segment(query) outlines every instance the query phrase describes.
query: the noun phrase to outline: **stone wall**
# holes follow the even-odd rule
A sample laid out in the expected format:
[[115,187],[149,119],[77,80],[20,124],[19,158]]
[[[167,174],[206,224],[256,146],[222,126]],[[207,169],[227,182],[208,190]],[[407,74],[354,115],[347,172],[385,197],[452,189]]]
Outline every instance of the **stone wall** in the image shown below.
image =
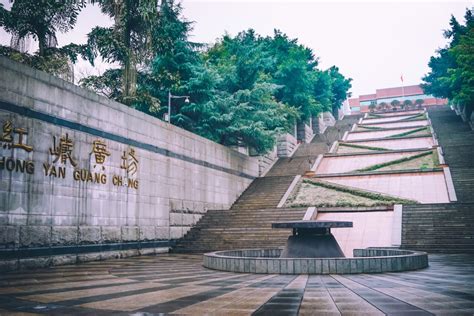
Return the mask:
[[[179,238],[209,209],[227,209],[259,173],[258,160],[230,149],[54,77],[13,62],[5,58],[0,58],[0,172],[0,258],[10,258],[13,265],[19,265],[18,257],[62,255],[73,254],[73,261],[78,259],[78,251],[104,252],[104,250],[131,251],[136,255],[138,249],[167,247],[170,240]],[[31,247],[45,250],[33,253]]]

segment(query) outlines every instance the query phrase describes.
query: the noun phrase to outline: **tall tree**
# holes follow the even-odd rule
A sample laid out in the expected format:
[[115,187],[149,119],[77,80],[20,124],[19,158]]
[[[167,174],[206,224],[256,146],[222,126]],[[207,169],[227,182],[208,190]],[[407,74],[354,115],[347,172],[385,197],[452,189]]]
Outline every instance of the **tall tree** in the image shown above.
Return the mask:
[[463,106],[466,111],[465,115],[469,116],[474,107],[474,72],[472,66],[474,62],[474,18],[471,10],[467,9],[465,16],[465,25],[460,24],[452,15],[450,22],[450,28],[444,32],[444,36],[451,41],[445,48],[440,49],[435,56],[431,57],[429,63],[430,71],[423,79],[425,83],[422,86],[426,94],[431,94],[437,97],[447,98],[454,103]]
[[458,104],[461,104],[467,107],[470,114],[474,109],[474,32],[474,21],[472,18],[467,21],[467,29],[465,33],[459,37],[459,41],[458,44],[451,48],[450,52],[456,62],[457,66],[456,68],[451,70],[449,74],[449,81],[453,90],[452,101]]
[[155,31],[157,35],[154,50],[155,55],[150,67],[151,73],[146,85],[139,85],[139,89],[146,90],[159,100],[162,105],[159,114],[167,110],[168,91],[175,94],[183,94],[191,96],[189,104],[178,99],[173,101],[172,113],[173,123],[189,129],[198,121],[200,109],[196,105],[203,101],[203,97],[210,93],[202,91],[207,88],[212,89],[209,80],[215,80],[215,77],[206,72],[198,52],[202,45],[190,42],[188,38],[193,25],[181,16],[182,8],[180,3],[163,2],[160,11],[160,18]]
[[[137,69],[142,66],[154,56],[153,49],[156,44],[157,32],[155,32],[155,28],[159,20],[159,6],[157,0],[143,0],[139,1],[125,0],[93,0],[92,3],[98,3],[101,7],[102,12],[114,19],[114,26],[109,28],[101,27],[96,27],[88,34],[88,46],[100,55],[105,61],[120,64],[122,72],[121,80],[122,86],[121,97],[121,101],[129,105],[136,101],[137,75]],[[163,0],[164,4],[171,0]]]
[[[10,48],[3,46],[0,47],[0,54],[33,67],[61,77],[67,80],[73,81],[73,75],[72,62],[76,62],[78,54],[87,59],[92,59],[91,53],[86,46],[82,45],[71,44],[58,48],[56,35],[59,31],[63,33],[72,29],[77,21],[78,14],[85,5],[85,1],[68,1],[46,0],[31,1],[25,0],[15,0],[12,5],[11,10],[6,10],[0,3],[0,26],[12,35]],[[39,50],[34,54],[30,54],[26,52],[27,48],[25,44],[31,37],[38,42]]]
[[348,92],[352,85],[351,84],[352,78],[345,78],[339,71],[339,67],[333,66],[327,70],[332,80],[331,87],[333,97],[332,98],[332,112],[337,119],[339,109],[342,105],[343,101],[348,97]]
[[318,71],[315,73],[316,79],[314,83],[313,93],[316,101],[319,105],[321,112],[332,111],[334,97],[332,83],[332,78],[330,75],[328,70],[323,71]]
[[47,53],[47,49],[53,47],[57,47],[57,41],[56,32],[66,32],[72,29],[76,23],[80,11],[85,5],[85,1],[73,1],[39,0],[34,1],[24,0],[15,0],[10,11],[6,10],[1,4],[0,9],[0,26],[12,35],[12,43],[13,48],[19,47],[21,41],[30,36],[37,40],[39,45],[39,55],[44,57]]

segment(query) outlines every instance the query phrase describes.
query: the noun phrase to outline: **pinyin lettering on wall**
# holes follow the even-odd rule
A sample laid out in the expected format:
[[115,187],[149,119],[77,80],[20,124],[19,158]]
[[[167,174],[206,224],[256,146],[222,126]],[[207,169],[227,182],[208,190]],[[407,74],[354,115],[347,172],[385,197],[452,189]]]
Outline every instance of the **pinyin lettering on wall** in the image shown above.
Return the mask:
[[[121,187],[126,187],[137,190],[139,186],[138,174],[139,168],[139,160],[138,153],[131,147],[126,149],[120,157],[114,157],[108,149],[106,141],[102,139],[94,139],[90,145],[90,155],[92,162],[88,169],[78,163],[79,159],[76,155],[74,144],[74,139],[67,133],[60,135],[52,135],[51,144],[48,153],[49,159],[46,161],[36,162],[32,160],[24,159],[12,158],[13,155],[0,157],[0,170],[5,170],[8,172],[17,172],[32,175],[35,173],[37,163],[42,164],[42,176],[60,179],[66,179],[70,172],[74,181],[104,185],[111,185]],[[29,153],[34,151],[34,145],[27,143],[28,130],[22,127],[15,126],[12,121],[8,120],[2,124],[2,132],[0,135],[0,146],[6,151],[20,150]],[[120,161],[120,173],[109,173],[107,169],[111,162],[114,158]]]

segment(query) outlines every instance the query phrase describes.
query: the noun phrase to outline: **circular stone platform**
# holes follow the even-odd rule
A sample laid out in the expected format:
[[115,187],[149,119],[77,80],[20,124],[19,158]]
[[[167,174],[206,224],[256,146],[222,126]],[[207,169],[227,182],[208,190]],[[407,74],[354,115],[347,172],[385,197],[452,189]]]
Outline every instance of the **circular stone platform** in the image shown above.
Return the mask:
[[285,248],[280,254],[280,258],[343,258],[345,255],[331,232],[331,228],[337,228],[352,227],[354,223],[346,221],[317,221],[302,220],[298,221],[293,221],[272,223],[272,228],[276,228],[293,229],[293,235],[288,238]]
[[367,249],[354,249],[354,258],[279,258],[283,249],[252,249],[221,251],[204,254],[203,259],[203,264],[206,268],[223,271],[248,273],[267,274],[346,274],[396,272],[414,270],[420,269],[428,267],[428,253],[394,249],[369,248]]

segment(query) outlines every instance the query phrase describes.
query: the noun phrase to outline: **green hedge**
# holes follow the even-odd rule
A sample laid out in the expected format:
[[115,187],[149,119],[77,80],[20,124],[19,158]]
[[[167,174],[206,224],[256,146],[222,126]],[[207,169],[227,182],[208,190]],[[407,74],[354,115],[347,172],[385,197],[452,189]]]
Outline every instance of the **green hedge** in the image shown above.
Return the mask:
[[429,132],[428,127],[422,127],[420,128],[419,128],[409,131],[393,135],[385,137],[383,138],[395,138],[407,136],[421,131],[426,130],[428,132]]
[[389,149],[379,147],[375,147],[369,146],[359,145],[344,143],[339,143],[339,146],[351,147],[353,148],[364,149],[376,151],[389,151]]

